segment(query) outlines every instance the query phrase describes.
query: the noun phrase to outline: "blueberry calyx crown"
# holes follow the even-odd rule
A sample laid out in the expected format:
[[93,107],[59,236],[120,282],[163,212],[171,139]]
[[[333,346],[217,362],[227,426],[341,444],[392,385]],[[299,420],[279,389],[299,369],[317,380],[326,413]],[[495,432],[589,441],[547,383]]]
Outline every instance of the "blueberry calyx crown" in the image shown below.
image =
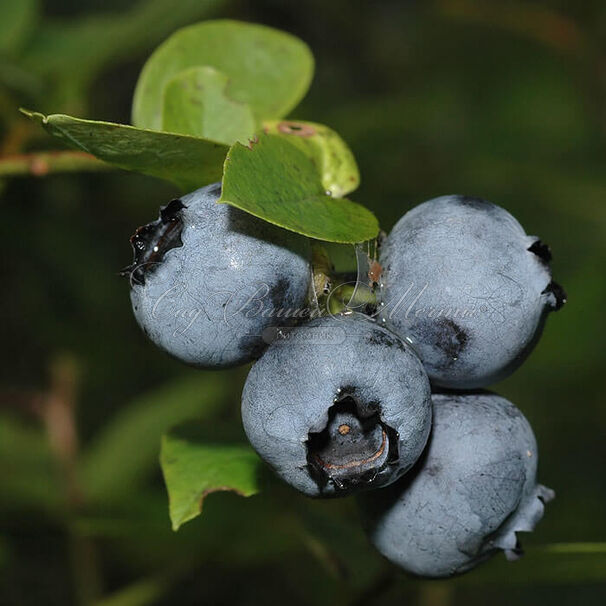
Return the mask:
[[554,311],[559,311],[567,301],[567,296],[566,292],[562,286],[558,282],[551,281],[547,286],[542,292],[541,294],[548,294],[552,295],[554,301],[552,305]]
[[363,413],[354,396],[346,392],[336,399],[334,405],[328,410],[328,421],[324,429],[316,433],[310,431],[307,443],[307,457],[310,473],[321,489],[331,483],[339,491],[363,485],[370,486],[384,468],[398,459],[397,437],[394,430],[381,421],[378,411]]
[[534,254],[547,266],[552,259],[552,255],[550,247],[545,243],[538,239],[526,250]]
[[161,207],[158,219],[138,228],[130,239],[134,256],[133,263],[122,270],[119,275],[130,278],[131,285],[144,285],[146,276],[151,272],[169,250],[182,246],[181,236],[183,224],[181,211],[186,208],[180,199],[174,199],[165,206]]
[[[540,294],[547,294],[552,296],[553,302],[550,304],[554,311],[559,311],[567,301],[567,295],[563,287],[559,284],[557,282],[551,281]],[[546,266],[549,266],[552,256],[550,246],[538,239],[527,249],[527,250],[537,256],[541,263]]]

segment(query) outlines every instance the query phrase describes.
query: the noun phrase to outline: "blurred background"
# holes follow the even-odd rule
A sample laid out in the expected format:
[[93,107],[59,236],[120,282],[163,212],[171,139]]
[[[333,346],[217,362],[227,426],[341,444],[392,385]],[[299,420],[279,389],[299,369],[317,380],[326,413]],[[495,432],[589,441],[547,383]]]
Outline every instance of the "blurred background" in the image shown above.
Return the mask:
[[[602,605],[606,596],[606,410],[604,394],[604,304],[606,296],[606,5],[603,1],[475,2],[470,0],[357,2],[314,0],[297,2],[228,0],[17,0],[0,4],[0,203],[2,356],[0,398],[0,604],[109,606],[286,603],[309,604],[529,605],[538,603]],[[159,438],[165,429],[189,418],[203,419],[210,429],[239,428],[239,397],[246,369],[218,373],[188,370],[147,343],[131,315],[127,282],[116,273],[132,259],[128,237],[177,192],[161,181],[120,171],[55,173],[46,162],[22,154],[57,149],[57,144],[17,112],[18,107],[128,123],[132,93],[143,62],[157,44],[182,25],[217,16],[260,22],[290,31],[308,42],[316,56],[317,72],[309,95],[292,116],[329,124],[351,145],[360,165],[363,186],[351,197],[373,209],[386,230],[411,206],[440,194],[459,193],[484,197],[508,208],[531,233],[552,244],[554,276],[568,290],[569,305],[549,319],[542,341],[522,369],[494,389],[517,404],[532,423],[541,449],[540,480],[558,492],[537,532],[523,539],[527,558],[510,565],[502,555],[456,581],[420,582],[394,570],[368,547],[351,500],[312,503],[269,478],[263,494],[247,499],[224,493],[208,498],[203,515],[173,534],[158,462]]]

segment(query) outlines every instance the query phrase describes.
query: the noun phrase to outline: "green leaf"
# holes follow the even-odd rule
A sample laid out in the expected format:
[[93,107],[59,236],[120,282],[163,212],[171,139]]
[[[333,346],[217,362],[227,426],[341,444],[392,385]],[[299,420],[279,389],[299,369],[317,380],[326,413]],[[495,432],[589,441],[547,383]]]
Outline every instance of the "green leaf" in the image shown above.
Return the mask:
[[82,481],[87,495],[90,499],[107,501],[137,489],[138,484],[157,468],[158,447],[162,434],[176,424],[192,418],[209,418],[224,406],[227,390],[226,384],[215,375],[206,372],[204,375],[186,378],[142,396],[119,412],[93,441],[82,457],[81,468]]
[[20,0],[18,1],[5,1],[0,6],[0,53],[14,53],[21,45],[28,34],[32,31],[37,17],[38,9],[38,0]]
[[343,198],[334,198],[326,194],[315,164],[303,151],[280,136],[262,134],[248,146],[237,143],[232,146],[225,161],[221,202],[230,204],[276,225],[316,239],[344,243],[360,242],[374,238],[378,234],[379,224],[373,214],[362,206]]
[[204,138],[232,145],[236,141],[246,141],[253,135],[256,125],[252,111],[247,104],[233,101],[227,94],[228,79],[225,75],[210,67],[194,67],[180,73],[168,83],[165,89],[162,130],[170,132]]
[[43,114],[22,110],[24,114],[40,124],[52,135],[60,139],[70,147],[83,150],[106,162],[121,168],[165,179],[188,191],[221,179],[223,160],[228,149],[225,145],[207,140],[186,136],[140,129],[130,126],[106,122],[79,119],[59,114],[44,116]]
[[170,80],[187,68],[202,66],[210,66],[225,74],[229,80],[228,95],[234,101],[250,105],[257,119],[278,118],[288,113],[304,96],[309,86],[313,73],[313,57],[307,45],[292,35],[264,26],[228,20],[219,20],[200,23],[182,29],[174,34],[154,52],[145,65],[137,84],[133,104],[133,124],[143,128],[160,129],[162,125],[164,90]]
[[310,122],[294,121],[266,121],[263,125],[265,133],[278,135],[283,137],[303,151],[315,164],[321,176],[322,185],[326,191],[330,191],[332,196],[341,197],[353,191],[359,186],[360,180],[358,168],[353,154],[345,142],[336,132],[324,125]]
[[256,494],[259,490],[259,474],[261,467],[261,460],[248,445],[205,442],[195,425],[174,430],[163,437],[160,460],[169,496],[169,511],[173,529],[178,530],[181,525],[201,514],[203,502],[208,494],[218,491],[231,491],[246,497]]

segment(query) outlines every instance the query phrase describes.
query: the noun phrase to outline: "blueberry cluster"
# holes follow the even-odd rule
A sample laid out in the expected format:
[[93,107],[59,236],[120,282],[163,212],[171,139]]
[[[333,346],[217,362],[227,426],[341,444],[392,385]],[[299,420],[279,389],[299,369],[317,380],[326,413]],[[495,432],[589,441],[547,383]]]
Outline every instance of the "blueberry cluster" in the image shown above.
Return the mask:
[[131,240],[135,253],[134,264],[125,270],[131,281],[131,298],[137,322],[156,345],[182,361],[208,369],[253,362],[242,393],[242,421],[250,443],[280,478],[311,498],[357,494],[364,525],[373,544],[388,559],[410,573],[426,577],[445,577],[467,571],[499,550],[514,559],[521,553],[517,532],[533,530],[553,492],[536,481],[538,451],[532,429],[520,411],[507,400],[480,389],[512,373],[537,343],[547,314],[566,302],[563,289],[551,280],[549,247],[527,233],[506,210],[477,198],[446,196],[425,202],[404,215],[381,245],[379,259],[371,263],[375,300],[365,311],[326,314],[310,319],[310,292],[314,292],[309,240],[259,220],[231,206],[217,203],[221,186],[212,184],[164,206],[158,220],[138,229]]

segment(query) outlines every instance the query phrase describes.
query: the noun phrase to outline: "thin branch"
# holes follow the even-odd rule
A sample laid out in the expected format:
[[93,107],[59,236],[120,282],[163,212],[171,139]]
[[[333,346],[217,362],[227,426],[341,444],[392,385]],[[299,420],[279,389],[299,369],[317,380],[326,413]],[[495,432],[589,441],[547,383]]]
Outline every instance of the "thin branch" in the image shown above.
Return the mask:
[[78,151],[46,151],[0,157],[0,177],[25,176],[41,177],[55,173],[90,171],[107,171],[115,168],[108,164],[99,160],[90,154]]
[[[50,388],[44,399],[41,412],[51,449],[64,477],[67,501],[70,513],[74,514],[81,510],[85,502],[85,495],[79,483],[78,474],[78,462],[79,442],[76,421],[77,390],[78,384],[78,370],[76,362],[71,356],[60,356],[54,360],[50,370],[51,378]],[[93,540],[89,537],[79,535],[76,529],[71,524],[68,528],[69,534],[69,544],[74,580],[74,590],[77,603],[82,606],[88,606],[98,599],[102,592],[102,581],[96,546]]]
[[68,356],[61,356],[54,360],[50,368],[51,384],[43,404],[42,415],[51,449],[54,454],[64,476],[69,505],[75,508],[79,507],[84,499],[82,492],[78,484],[77,471],[78,439],[75,417],[78,370],[75,360]]

